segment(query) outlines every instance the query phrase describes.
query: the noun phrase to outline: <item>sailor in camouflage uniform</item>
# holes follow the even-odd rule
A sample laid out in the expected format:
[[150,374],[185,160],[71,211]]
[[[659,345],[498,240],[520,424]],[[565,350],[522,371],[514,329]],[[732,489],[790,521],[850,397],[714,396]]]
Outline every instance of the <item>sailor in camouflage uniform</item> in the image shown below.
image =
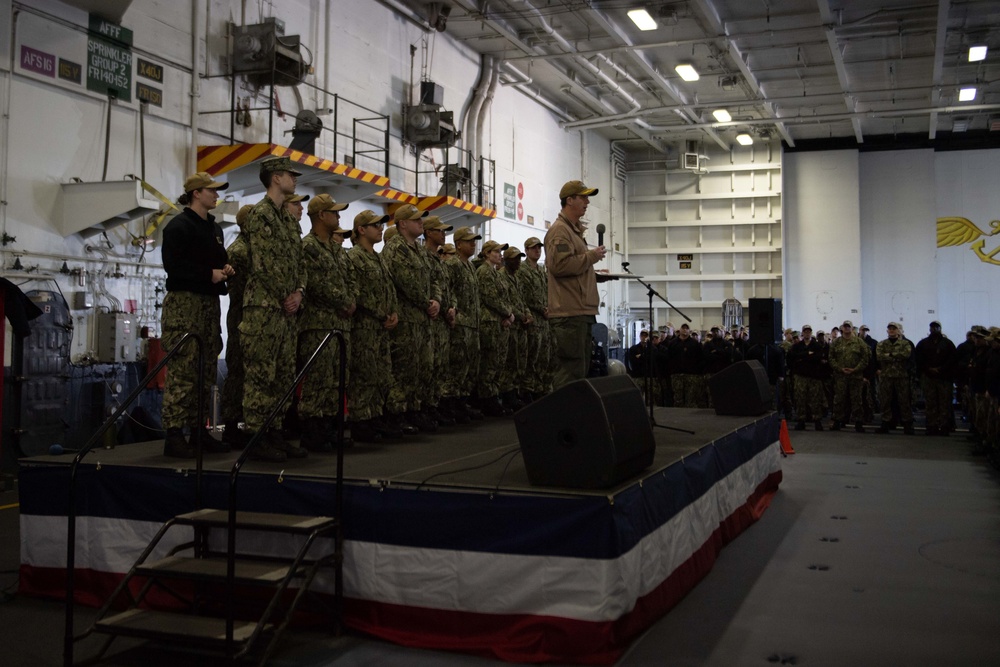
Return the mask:
[[[347,204],[338,203],[328,194],[319,194],[309,202],[308,213],[313,228],[303,239],[302,250],[305,279],[309,287],[309,293],[299,317],[299,365],[304,365],[332,328],[343,333],[349,354],[351,319],[356,307],[357,290],[345,251],[332,237],[339,228],[340,212],[347,208]],[[339,340],[334,339],[327,344],[303,380],[298,410],[302,429],[301,446],[311,451],[323,452],[333,450],[334,422],[341,408],[342,398],[339,393],[340,357]]]
[[431,281],[441,295],[441,308],[437,317],[433,318],[430,323],[430,332],[432,356],[432,372],[423,397],[424,411],[441,426],[455,425],[457,417],[447,404],[442,405],[443,390],[450,357],[449,347],[450,328],[454,326],[456,314],[456,307],[449,286],[442,258],[437,251],[444,245],[446,231],[451,232],[454,227],[444,224],[438,216],[428,216],[422,220],[424,242],[422,246],[431,274]]
[[864,433],[862,418],[862,386],[864,378],[863,374],[870,357],[869,347],[861,338],[854,334],[853,324],[846,320],[841,327],[841,336],[830,345],[829,363],[832,370],[834,385],[833,418],[834,422],[831,430],[838,430],[842,427],[845,416],[845,404],[849,400],[851,405],[848,420],[854,422],[856,432]]
[[455,230],[453,237],[456,252],[454,256],[445,260],[444,265],[448,278],[449,289],[456,305],[455,325],[450,332],[450,361],[443,393],[454,415],[464,414],[471,419],[478,420],[483,418],[483,414],[468,403],[477,385],[480,365],[479,342],[480,302],[476,271],[470,260],[476,251],[476,241],[483,238],[467,226]]
[[[384,421],[393,379],[393,371],[390,344],[390,333],[399,323],[396,294],[389,271],[373,247],[383,240],[382,230],[389,217],[365,209],[354,218],[351,249],[347,252],[357,289],[357,307],[352,319],[350,366],[351,384],[348,393],[348,409],[353,440],[361,442],[377,442],[385,438],[399,438],[405,433],[397,426]],[[418,433],[415,427],[407,425],[407,434]]]
[[878,363],[878,380],[879,400],[882,411],[882,420],[878,433],[887,433],[895,426],[893,418],[893,399],[897,402],[904,433],[910,435],[914,435],[913,415],[911,399],[911,380],[909,370],[910,363],[913,353],[913,344],[901,335],[901,324],[891,321],[887,326],[887,338],[877,343],[876,356]]
[[[217,205],[218,191],[227,189],[228,183],[215,181],[208,173],[200,172],[188,177],[184,184],[184,193],[178,201],[186,207],[164,228],[162,256],[167,275],[166,284],[167,293],[163,307],[163,347],[169,351],[187,332],[198,334],[204,343],[202,369],[197,368],[197,347],[192,343],[186,344],[168,365],[162,408],[162,422],[165,430],[164,455],[187,459],[195,455],[198,437],[207,451],[228,451],[228,444],[218,442],[204,434],[204,425],[198,423],[197,385],[203,386],[203,405],[207,407],[210,386],[215,383],[218,356],[222,349],[220,295],[226,294],[226,281],[235,272],[228,262],[221,229],[210,212]],[[191,430],[191,442],[186,441],[182,429],[186,426]]]
[[441,304],[440,286],[432,281],[431,269],[426,254],[416,243],[423,230],[422,219],[428,214],[407,203],[394,212],[395,225],[399,233],[386,243],[381,256],[388,269],[395,285],[399,312],[399,325],[392,333],[392,364],[394,381],[389,403],[389,411],[397,424],[409,424],[424,432],[436,432],[437,422],[422,410],[422,397],[433,370],[433,358],[429,330],[431,321],[439,315]]
[[551,357],[551,333],[548,325],[547,284],[544,268],[538,264],[544,244],[536,237],[530,237],[525,242],[525,250],[526,260],[522,262],[515,276],[521,296],[532,317],[532,323],[527,329],[526,369],[524,388],[532,400],[537,399],[547,392],[554,370]]
[[223,441],[232,447],[242,449],[247,441],[245,434],[240,430],[240,423],[243,419],[244,363],[238,327],[242,320],[244,291],[249,267],[246,241],[242,230],[253,206],[245,204],[237,213],[237,225],[240,232],[227,249],[230,264],[235,272],[227,281],[229,304],[226,318],[227,338],[225,355],[227,374],[221,394],[220,407],[224,425]]
[[533,323],[533,319],[518,286],[516,276],[525,254],[515,247],[510,247],[503,252],[504,266],[501,272],[507,280],[509,299],[515,314],[515,322],[510,329],[510,340],[508,348],[508,359],[501,377],[501,395],[503,404],[512,411],[516,411],[525,406],[519,395],[525,391],[524,384],[527,373],[528,329]]
[[506,416],[511,414],[510,409],[504,406],[500,399],[502,374],[507,361],[510,335],[509,331],[515,320],[514,308],[510,301],[510,293],[506,279],[499,271],[502,261],[502,253],[508,246],[489,239],[480,253],[484,260],[477,270],[477,277],[480,299],[480,370],[477,391],[483,413],[492,416]]
[[[294,193],[298,172],[289,158],[269,158],[261,163],[260,178],[267,190],[266,196],[250,211],[245,228],[250,261],[244,300],[244,314],[239,329],[243,346],[246,375],[243,407],[247,429],[252,434],[262,429],[269,413],[275,408],[295,377],[297,318],[306,288],[301,259],[301,239],[296,230],[299,226],[284,208],[285,199]],[[280,425],[274,423],[252,452],[254,458],[279,462],[288,457],[302,458],[307,452],[286,442],[280,432]]]

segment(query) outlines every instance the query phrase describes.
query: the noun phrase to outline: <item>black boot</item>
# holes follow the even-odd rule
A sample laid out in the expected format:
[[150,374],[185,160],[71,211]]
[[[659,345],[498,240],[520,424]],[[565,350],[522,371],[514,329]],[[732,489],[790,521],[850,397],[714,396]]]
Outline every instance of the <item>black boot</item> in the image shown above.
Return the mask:
[[512,390],[504,393],[502,396],[502,405],[513,413],[524,407],[524,405],[517,396],[516,390]]
[[865,429],[863,424],[861,421],[857,421],[854,426],[854,430],[858,433],[865,433]]
[[168,428],[166,431],[163,454],[168,457],[175,458],[195,458],[196,454],[195,448],[188,443],[181,428]]
[[915,435],[914,425],[912,421],[908,422],[903,422],[903,431],[905,435]]
[[449,397],[442,399],[442,404],[446,407],[448,412],[457,424],[466,424],[470,422],[471,418],[460,403],[460,399],[456,397]]
[[410,411],[404,414],[404,418],[411,424],[419,429],[419,431],[426,433],[431,433],[436,432],[438,428],[438,424],[430,415],[423,411]]
[[479,421],[485,418],[484,414],[478,409],[472,405],[469,395],[456,399],[456,403],[469,417],[473,421]]
[[224,429],[222,441],[228,445],[232,449],[244,449],[248,441],[248,439],[243,431],[239,428],[239,424],[238,420],[226,420],[224,424]]
[[283,452],[288,459],[299,459],[308,457],[308,451],[301,447],[295,445],[287,440],[281,430],[273,429],[267,432],[265,439],[271,448]]
[[502,403],[498,395],[493,397],[481,399],[480,407],[484,414],[491,417],[503,417],[508,416],[512,413]]
[[[253,446],[250,452],[249,458],[254,460],[272,462],[282,462],[286,460],[286,455],[284,451],[273,446],[271,442],[270,433],[262,435]],[[247,433],[248,442],[253,439],[254,433]]]
[[419,433],[420,429],[409,421],[404,414],[389,414],[385,416],[385,421],[395,427],[404,436],[415,435]]
[[831,428],[832,431],[840,431],[842,427],[842,423],[838,420],[834,420],[832,425]]
[[[338,441],[339,429],[339,416],[335,417],[323,417],[323,426],[326,437],[332,448],[335,449]],[[344,427],[343,446],[348,448],[353,446],[353,441],[351,436],[353,433],[348,431],[351,429],[351,422],[345,421]]]
[[818,432],[823,431],[824,429],[823,425],[821,420],[817,419],[814,423],[814,430]]
[[231,448],[229,444],[212,436],[210,432],[206,429],[195,426],[190,426],[190,436],[189,440],[192,447],[197,447],[200,441],[203,452],[212,453],[228,453]]
[[377,443],[382,441],[382,435],[376,429],[372,420],[362,420],[364,421],[351,422],[351,430],[352,438],[358,442],[369,443]]
[[793,429],[797,431],[802,431],[806,430],[806,425],[805,421],[798,421]]
[[367,422],[375,432],[385,440],[398,440],[403,438],[404,434],[394,420],[390,419],[388,415],[384,415],[373,419],[367,420]]
[[447,427],[454,426],[457,422],[444,405],[443,399],[438,405],[429,405],[424,408],[424,412],[440,426]]
[[300,425],[301,437],[299,443],[300,447],[311,452],[329,452],[333,451],[333,447],[329,441],[324,428],[324,423],[322,419],[317,417],[308,417],[300,420]]

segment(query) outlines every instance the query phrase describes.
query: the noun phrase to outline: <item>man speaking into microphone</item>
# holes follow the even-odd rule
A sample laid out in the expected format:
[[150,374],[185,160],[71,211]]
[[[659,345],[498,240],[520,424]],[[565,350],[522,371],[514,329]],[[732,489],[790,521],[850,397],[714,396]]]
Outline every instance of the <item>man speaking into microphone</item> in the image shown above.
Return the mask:
[[605,258],[606,250],[603,244],[604,225],[598,225],[599,247],[587,249],[582,221],[589,204],[589,197],[599,194],[597,189],[587,187],[582,181],[574,180],[564,184],[559,193],[561,211],[545,236],[544,243],[548,281],[549,318],[558,362],[553,384],[556,389],[574,380],[585,378],[589,370],[592,347],[591,329],[599,309],[598,277],[593,265]]

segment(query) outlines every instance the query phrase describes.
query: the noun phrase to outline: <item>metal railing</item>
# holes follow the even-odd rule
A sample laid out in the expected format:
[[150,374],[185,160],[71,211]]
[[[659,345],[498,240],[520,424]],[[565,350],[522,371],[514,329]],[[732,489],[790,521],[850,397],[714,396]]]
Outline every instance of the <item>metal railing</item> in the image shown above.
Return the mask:
[[343,408],[346,386],[347,353],[344,335],[340,330],[330,329],[299,371],[291,385],[267,416],[262,426],[251,438],[230,471],[228,518],[226,592],[226,654],[230,657],[234,652],[235,572],[237,507],[237,482],[243,466],[264,437],[269,427],[278,416],[322,351],[335,336],[339,341],[339,370],[338,385],[341,404],[338,417],[337,462],[335,497],[335,515],[337,523],[335,550],[337,561],[335,584],[336,615],[340,621],[343,580],[341,564],[343,535],[341,524],[343,492],[343,447],[345,410]]
[[[192,341],[197,345],[198,369],[204,369],[204,342],[199,335],[187,332],[180,339],[147,374],[116,410],[93,435],[75,456],[70,468],[70,476],[68,488],[66,582],[66,610],[64,640],[64,667],[73,666],[75,585],[76,493],[76,481],[79,464],[117,420],[172,358],[185,346]],[[196,509],[200,509],[202,500],[201,488],[202,470],[202,444],[206,434],[198,433],[196,452],[196,490],[195,495]],[[198,427],[202,428],[205,420],[204,403],[204,387],[202,382],[197,382]]]

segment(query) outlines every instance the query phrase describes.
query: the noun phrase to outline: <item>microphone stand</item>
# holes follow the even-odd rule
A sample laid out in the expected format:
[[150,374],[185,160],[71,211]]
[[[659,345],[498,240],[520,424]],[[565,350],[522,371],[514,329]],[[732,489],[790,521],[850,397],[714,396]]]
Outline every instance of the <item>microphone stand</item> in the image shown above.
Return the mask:
[[691,318],[674,306],[671,302],[661,295],[649,284],[628,270],[629,262],[622,262],[622,269],[647,289],[649,321],[651,331],[647,339],[645,367],[645,382],[650,424],[654,427],[667,429],[690,434],[696,434],[691,430],[657,424],[654,416],[653,381],[653,347],[652,343],[653,309],[653,296],[657,297],[669,307],[682,316],[686,321],[691,322]]

